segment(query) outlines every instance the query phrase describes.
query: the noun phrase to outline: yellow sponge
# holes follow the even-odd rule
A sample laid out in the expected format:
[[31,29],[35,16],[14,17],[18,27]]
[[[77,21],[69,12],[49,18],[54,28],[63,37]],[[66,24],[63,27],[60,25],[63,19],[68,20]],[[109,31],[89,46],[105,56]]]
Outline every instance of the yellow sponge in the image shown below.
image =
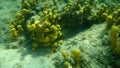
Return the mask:
[[110,31],[111,37],[110,35],[110,40],[113,48],[116,48],[116,46],[118,43],[118,39],[119,27],[114,25],[113,25]]
[[76,62],[79,61],[80,61],[80,50],[73,50],[72,53],[72,57]]
[[107,27],[111,27],[112,26],[112,22],[113,18],[112,15],[109,15],[109,17],[108,15],[106,19]]

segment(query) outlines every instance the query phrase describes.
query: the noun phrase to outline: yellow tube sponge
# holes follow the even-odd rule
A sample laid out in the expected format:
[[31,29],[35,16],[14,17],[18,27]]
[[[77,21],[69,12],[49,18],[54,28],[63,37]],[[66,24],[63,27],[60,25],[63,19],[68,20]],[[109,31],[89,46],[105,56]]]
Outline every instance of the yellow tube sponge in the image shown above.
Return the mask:
[[76,62],[80,61],[80,50],[73,50],[72,53],[72,57]]
[[69,62],[65,61],[64,64],[65,68],[73,68],[71,64]]
[[119,27],[114,25],[113,25],[110,31],[112,37],[113,36],[117,36],[117,35],[119,31]]
[[61,45],[65,42],[62,40],[60,40],[57,42]]
[[23,31],[22,25],[17,25],[17,29],[19,32]]
[[63,50],[61,53],[65,60],[65,61],[69,61],[69,57],[66,51]]
[[31,27],[30,24],[26,24],[28,25],[26,26],[28,31],[31,31]]
[[35,24],[31,24],[31,29],[32,31],[35,30],[36,26]]
[[24,18],[25,17],[21,14],[23,13],[17,13],[16,16],[17,19],[20,20]]
[[108,13],[104,12],[103,14],[102,12],[101,19],[103,21],[105,21],[107,16],[108,16]]
[[108,15],[106,19],[107,27],[111,27],[113,23],[112,22],[113,19],[112,15],[109,15],[109,17]]
[[58,28],[54,25],[51,25],[50,29],[56,31],[57,29]]
[[48,37],[44,37],[43,39],[43,43],[47,43],[50,42],[50,38]]
[[39,45],[38,43],[34,42],[32,44],[33,48],[32,49],[33,51],[37,49]]
[[116,48],[116,46],[118,43],[118,39],[119,27],[114,25],[113,25],[110,31],[111,37],[110,35],[110,40],[113,48]]
[[59,36],[53,35],[51,37],[51,41],[50,39],[51,42],[55,41],[58,37]]
[[34,24],[29,24],[31,23],[27,24],[27,27],[28,31],[34,31],[36,29],[36,25]]
[[47,27],[51,25],[51,23],[50,22],[46,20],[44,23],[44,27]]
[[78,49],[79,50],[73,50],[71,53],[73,54],[71,55],[75,62],[75,64],[76,68],[80,68],[80,59],[81,57],[80,52],[82,52]]
[[45,28],[44,31],[45,33],[49,32],[49,28]]
[[37,0],[29,0],[30,4],[33,6],[37,6],[37,2],[38,4]]
[[22,9],[21,12],[23,15],[29,14],[31,10],[27,9]]
[[30,3],[26,2],[28,1],[23,1],[22,4],[22,8],[29,9],[31,9],[31,7]]
[[18,35],[18,30],[17,32],[16,28],[9,29],[11,30],[10,38],[15,39]]

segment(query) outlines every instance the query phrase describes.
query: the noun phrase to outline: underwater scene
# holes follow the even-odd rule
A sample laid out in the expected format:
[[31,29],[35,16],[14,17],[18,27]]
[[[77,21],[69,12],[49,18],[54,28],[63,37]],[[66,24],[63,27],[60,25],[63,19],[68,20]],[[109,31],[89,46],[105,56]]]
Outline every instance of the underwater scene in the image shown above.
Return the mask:
[[120,0],[0,0],[0,68],[120,68]]

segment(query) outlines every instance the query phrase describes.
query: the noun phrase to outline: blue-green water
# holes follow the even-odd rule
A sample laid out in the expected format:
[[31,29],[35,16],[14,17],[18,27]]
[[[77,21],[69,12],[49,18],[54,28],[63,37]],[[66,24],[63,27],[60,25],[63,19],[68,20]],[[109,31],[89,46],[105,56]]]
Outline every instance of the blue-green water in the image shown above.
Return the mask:
[[[80,50],[80,59],[78,68],[120,68],[120,66],[119,61],[115,61],[120,59],[119,58],[119,53],[117,56],[112,49],[110,41],[110,28],[107,29],[106,19],[107,13],[108,15],[112,15],[119,9],[120,9],[119,5],[120,1],[114,0],[90,0],[92,1],[86,0],[38,0],[37,5],[38,6],[32,6],[32,8],[30,8],[31,14],[25,16],[24,24],[23,22],[22,26],[24,29],[23,33],[14,39],[14,40],[10,38],[10,34],[12,33],[10,29],[10,21],[14,21],[12,20],[18,21],[16,15],[18,13],[24,8],[29,9],[25,7],[22,8],[22,6],[21,1],[25,1],[26,2],[31,1],[29,0],[0,0],[0,68],[69,68],[70,65],[72,68],[76,68],[76,64],[74,59],[70,56],[73,54],[71,54],[73,50]],[[33,42],[37,42],[36,40],[32,39],[31,38],[32,33],[28,32],[27,27],[26,28],[27,21],[32,21],[32,25],[34,23],[34,19],[41,20],[47,19],[44,16],[38,17],[43,13],[44,9],[45,11],[44,6],[48,1],[50,5],[48,5],[53,12],[54,7],[58,9],[57,10],[60,15],[60,20],[57,20],[57,25],[58,23],[61,27],[62,36],[60,37],[64,42],[63,44],[59,45],[57,49],[55,50],[54,50],[50,47],[43,47],[40,40],[39,46],[34,52],[32,46]],[[61,53],[62,51],[66,51],[70,59],[67,62],[64,57]],[[110,11],[111,4],[115,5],[114,7],[113,5],[113,10],[111,9]],[[65,62],[69,63],[68,67],[65,66]],[[52,34],[52,32],[48,33],[47,34],[47,35]],[[49,22],[54,22],[52,21],[51,21],[52,17]],[[103,12],[106,15],[102,15]],[[55,41],[55,42],[59,40],[59,38]],[[112,22],[117,22],[113,20]],[[19,24],[16,21],[17,25]],[[73,6],[72,7],[72,8],[69,7]],[[17,28],[17,26],[14,27]],[[55,13],[54,11],[53,14]],[[38,33],[33,33],[36,34]]]

